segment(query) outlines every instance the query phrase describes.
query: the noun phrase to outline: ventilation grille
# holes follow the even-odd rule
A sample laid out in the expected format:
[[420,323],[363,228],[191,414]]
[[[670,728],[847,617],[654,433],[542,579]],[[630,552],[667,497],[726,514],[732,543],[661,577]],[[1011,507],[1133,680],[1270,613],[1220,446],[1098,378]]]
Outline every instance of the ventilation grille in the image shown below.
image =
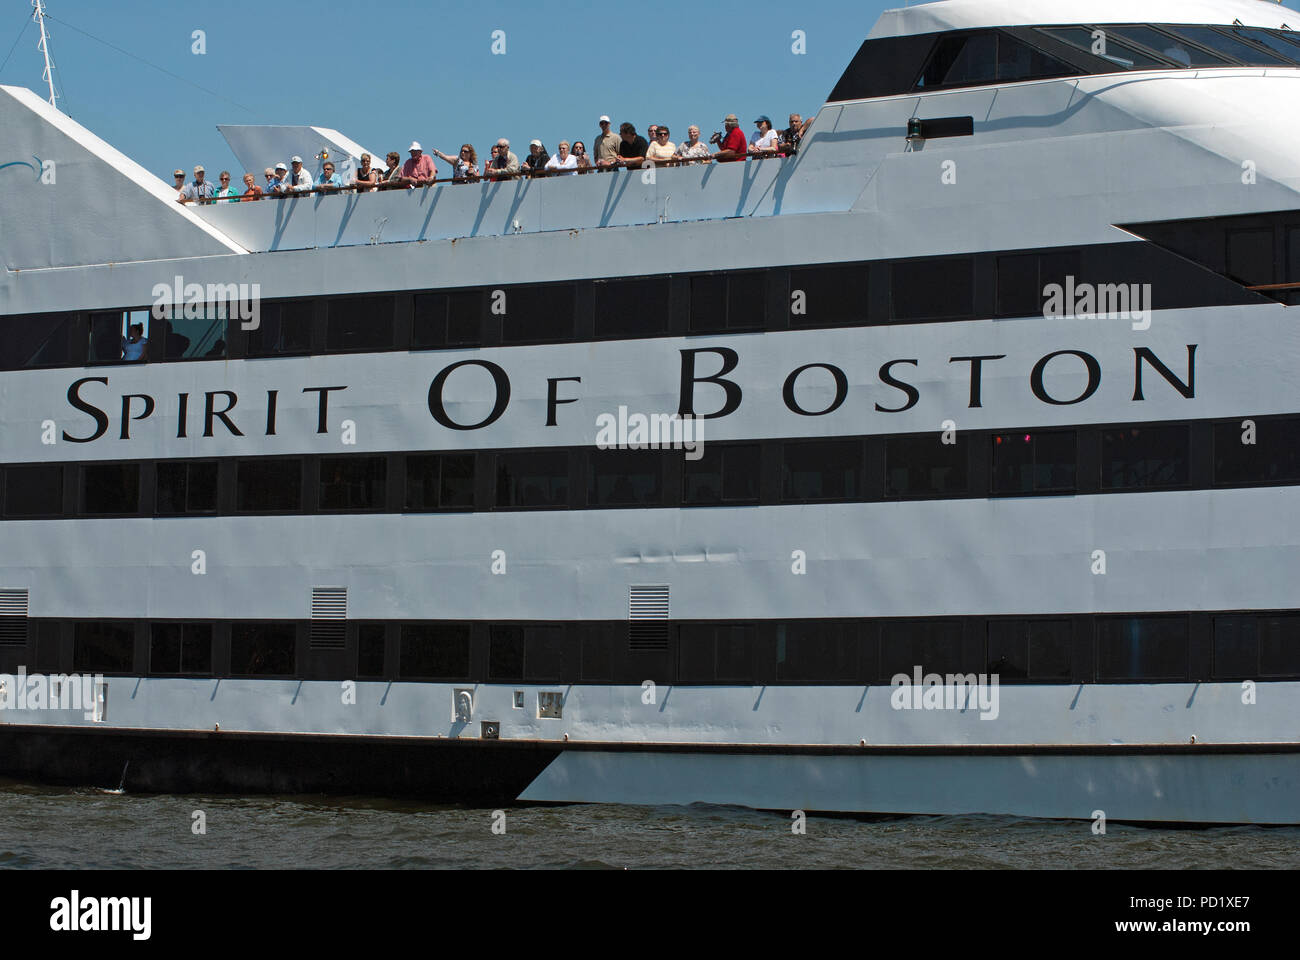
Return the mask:
[[22,646],[26,644],[28,632],[28,589],[0,589],[0,646]]
[[629,649],[635,651],[667,650],[668,646],[669,604],[669,585],[644,585],[629,587]]
[[344,648],[347,614],[347,589],[342,587],[312,587],[310,645],[311,649],[340,649]]

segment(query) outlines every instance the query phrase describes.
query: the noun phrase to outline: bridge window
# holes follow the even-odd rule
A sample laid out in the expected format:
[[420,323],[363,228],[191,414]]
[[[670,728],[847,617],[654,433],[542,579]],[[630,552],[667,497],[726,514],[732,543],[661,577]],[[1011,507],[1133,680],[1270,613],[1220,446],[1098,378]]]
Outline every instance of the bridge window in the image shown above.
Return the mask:
[[1229,60],[1149,26],[1102,26],[1107,38],[1116,37],[1123,41],[1130,41],[1143,46],[1182,67],[1220,66],[1228,64]]
[[918,89],[979,85],[1072,75],[1077,72],[1074,68],[1008,34],[995,31],[942,36],[916,85]]
[[236,623],[232,626],[231,645],[231,675],[236,676],[267,675],[272,676],[291,676],[295,673],[296,659],[296,629],[293,623]]
[[1273,65],[1290,65],[1292,61],[1265,50],[1208,26],[1179,26],[1168,28],[1169,32],[1248,64]]
[[247,353],[251,357],[303,354],[309,353],[311,346],[311,331],[314,307],[311,300],[261,304],[258,328],[248,332]]
[[[1167,63],[1130,45],[1122,43],[1100,28],[1095,31],[1091,28],[1077,27],[1058,27],[1054,28],[1038,28],[1041,32],[1066,42],[1086,52],[1100,56],[1126,69],[1143,68],[1166,68]],[[1100,32],[1102,36],[1093,36]]]

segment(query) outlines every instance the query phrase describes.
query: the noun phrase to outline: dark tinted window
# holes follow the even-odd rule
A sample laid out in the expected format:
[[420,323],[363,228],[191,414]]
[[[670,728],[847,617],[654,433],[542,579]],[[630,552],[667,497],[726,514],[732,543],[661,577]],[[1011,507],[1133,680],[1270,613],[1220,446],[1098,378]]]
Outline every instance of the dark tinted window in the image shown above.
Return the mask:
[[102,463],[82,466],[82,498],[83,512],[90,515],[107,514],[133,514],[139,511],[140,483],[140,466],[136,464]]
[[892,266],[893,317],[902,320],[939,319],[965,317],[973,314],[973,261],[969,258],[897,263]]
[[207,623],[154,623],[151,627],[151,638],[149,672],[157,674],[212,674],[212,625]]
[[414,299],[414,317],[412,335],[412,347],[416,349],[474,345],[480,343],[484,296],[481,290],[418,294]]
[[231,673],[236,676],[255,675],[291,676],[295,673],[296,655],[296,627],[290,623],[237,623],[232,626],[231,647]]
[[203,305],[197,312],[202,315],[195,317],[187,317],[182,310],[171,311],[177,316],[153,320],[148,329],[150,334],[149,359],[197,359],[204,358],[219,359],[227,354],[225,335],[227,321],[225,308]]
[[998,34],[998,56],[997,79],[1001,82],[1008,82],[1074,74],[1074,69],[1024,42],[1006,34]]
[[1228,275],[1239,282],[1248,285],[1263,285],[1275,282],[1273,232],[1272,228],[1258,229],[1229,230],[1226,233],[1227,250],[1226,265]]
[[518,626],[494,625],[490,631],[488,680],[493,681],[522,681],[524,676],[525,643],[524,638],[524,627]]
[[686,683],[747,683],[753,680],[753,658],[756,630],[752,625],[738,624],[683,624],[679,631],[678,660],[678,681]]
[[868,309],[867,293],[868,285],[868,269],[866,265],[857,265],[798,268],[790,270],[790,288],[789,309],[791,326],[822,326],[840,324],[862,323],[867,319]]
[[1159,67],[1168,66],[1165,62],[1105,34],[1100,37],[1094,37],[1092,29],[1080,27],[1061,27],[1059,28],[1038,28],[1043,32],[1069,43],[1082,50],[1099,55],[1125,69]]
[[1103,28],[1108,38],[1115,38],[1140,44],[1183,67],[1215,66],[1228,63],[1223,57],[1202,50],[1174,37],[1147,26],[1107,26]]
[[1073,632],[1071,622],[1065,619],[1051,620],[1022,619],[1018,620],[993,620],[988,622],[988,641],[985,672],[999,677],[1001,681],[1022,679],[1035,680],[1065,680],[1071,677],[1073,641]]
[[47,465],[8,467],[4,469],[5,494],[4,507],[5,515],[11,517],[57,516],[63,511],[63,467],[57,464]]
[[1300,418],[1249,418],[1250,426],[1243,426],[1245,419],[1216,424],[1214,429],[1215,483],[1227,484],[1283,482],[1300,480]]
[[997,36],[991,32],[942,37],[916,86],[924,88],[958,85],[969,85],[995,82],[997,78]]
[[842,441],[790,442],[783,443],[783,500],[797,502],[843,500],[852,500],[862,493],[863,446],[859,440]]
[[1259,677],[1259,639],[1257,619],[1254,615],[1215,616],[1213,623],[1214,652],[1213,657],[1213,676],[1217,679],[1253,679]]
[[237,462],[236,510],[249,512],[270,511],[295,511],[301,508],[302,474],[302,460],[295,459],[274,459],[242,460]]
[[996,493],[1024,493],[1067,492],[1075,489],[1078,457],[1077,435],[1075,431],[1031,431],[1023,433],[993,435],[992,441],[992,490]]
[[890,497],[924,497],[963,494],[967,489],[967,443],[964,434],[958,434],[952,444],[944,443],[939,432],[921,437],[890,438],[886,442],[886,495]]
[[1260,658],[1259,672],[1261,677],[1300,676],[1300,616],[1293,614],[1283,615],[1260,615],[1259,620]]
[[123,355],[122,342],[126,330],[127,314],[123,311],[111,311],[112,312],[91,313],[89,317],[89,343],[88,358],[89,362],[111,362],[121,360]]
[[1267,30],[1259,28],[1233,27],[1232,32],[1236,37],[1254,41],[1266,47],[1285,59],[1300,62],[1300,48],[1284,39]]
[[358,663],[357,674],[359,678],[380,678],[384,677],[385,657],[385,627],[381,624],[363,624],[358,626]]
[[474,501],[475,456],[471,454],[446,454],[442,455],[413,455],[406,458],[406,483],[405,510],[418,510],[471,509]]
[[572,284],[553,284],[542,286],[523,286],[504,288],[500,297],[495,289],[490,295],[490,311],[501,318],[503,343],[512,343],[551,340],[568,340],[574,336],[576,313],[576,286]]
[[1047,299],[1047,286],[1058,283],[1064,288],[1068,276],[1079,278],[1079,255],[1075,252],[1060,252],[1047,254],[1028,253],[997,257],[997,294],[996,311],[999,316],[1034,316],[1044,314]]
[[667,328],[670,290],[669,277],[655,277],[629,280],[595,281],[595,330],[597,336],[648,336],[664,332]]
[[393,342],[395,298],[391,296],[335,298],[327,303],[326,349],[331,351],[391,350]]
[[548,451],[533,453],[505,453],[497,455],[497,507],[554,507],[567,505],[569,488],[568,467],[568,454],[564,451]]
[[308,353],[311,345],[311,330],[314,306],[310,300],[260,304],[259,327],[248,332],[247,350],[250,357]]
[[[495,625],[490,629],[489,652],[489,680],[537,682],[557,682],[565,670],[566,658],[572,646],[563,627],[553,626]],[[576,646],[572,653],[576,655]]]
[[758,503],[759,445],[734,445],[704,444],[702,457],[697,460],[684,459],[684,479],[683,502],[689,505],[734,504]]
[[172,514],[214,512],[217,507],[218,464],[214,461],[201,462],[159,462],[156,467],[156,512],[163,515]]
[[796,682],[848,683],[856,679],[859,674],[860,644],[856,625],[827,621],[813,620],[809,621],[794,621],[778,625],[776,637],[776,669],[778,682]]
[[590,505],[612,506],[629,505],[657,505],[662,502],[663,488],[662,483],[663,469],[668,452],[657,450],[603,450],[591,453],[589,458],[588,501]]
[[71,357],[71,336],[74,317],[70,314],[46,314],[21,317],[11,317],[4,320],[5,334],[0,340],[0,369],[17,369],[70,363]]
[[1097,623],[1097,675],[1099,680],[1135,680],[1186,679],[1189,671],[1188,625],[1186,616],[1172,617],[1101,617]]
[[1180,26],[1167,28],[1173,33],[1188,39],[1247,64],[1258,65],[1288,65],[1290,61],[1271,52],[1259,49],[1241,39],[1228,35],[1208,26]]
[[402,626],[401,631],[399,675],[403,678],[461,680],[469,676],[470,627],[464,624],[411,624]]
[[325,510],[357,510],[380,509],[385,507],[386,457],[376,456],[372,457],[327,457],[320,460],[320,509]]
[[690,311],[689,328],[692,333],[728,330],[761,328],[765,323],[766,285],[766,271],[747,271],[735,273],[694,275],[690,279]]
[[1174,425],[1168,426],[1122,428],[1102,431],[1102,489],[1115,489],[1170,486],[1184,484],[1188,481],[1189,445],[1189,427]]
[[922,675],[933,673],[944,675],[951,673],[964,673],[961,653],[963,630],[963,622],[952,620],[902,620],[884,622],[881,627],[879,678],[886,683],[898,674],[904,674],[913,679],[916,667],[921,667]]
[[133,671],[134,627],[128,623],[106,623],[78,622],[75,627],[73,659],[73,670],[80,673],[128,673]]

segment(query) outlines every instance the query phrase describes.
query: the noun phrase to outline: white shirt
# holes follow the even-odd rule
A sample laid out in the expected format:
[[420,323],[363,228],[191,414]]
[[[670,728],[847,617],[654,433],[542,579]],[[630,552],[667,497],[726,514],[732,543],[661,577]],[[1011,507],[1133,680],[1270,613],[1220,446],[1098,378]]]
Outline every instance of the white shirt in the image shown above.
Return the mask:
[[304,166],[298,176],[298,182],[296,186],[292,185],[293,177],[292,170],[286,173],[284,179],[284,185],[287,191],[295,192],[308,191],[313,188],[313,180],[311,175]]
[[568,155],[567,159],[562,162],[560,162],[558,152],[546,162],[544,169],[549,170],[557,170],[562,171],[562,175],[567,175],[576,174],[577,170],[577,157],[571,153]]
[[778,144],[778,134],[774,128],[769,130],[765,135],[756,130],[751,136],[749,142],[751,147],[762,150],[766,150],[775,149]]

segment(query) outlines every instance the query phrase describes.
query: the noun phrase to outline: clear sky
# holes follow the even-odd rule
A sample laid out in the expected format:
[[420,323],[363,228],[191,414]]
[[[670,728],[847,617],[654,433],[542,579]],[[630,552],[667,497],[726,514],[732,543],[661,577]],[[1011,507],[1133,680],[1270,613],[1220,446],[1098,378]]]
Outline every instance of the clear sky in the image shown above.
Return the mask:
[[[553,153],[559,139],[592,141],[600,114],[634,123],[642,134],[651,121],[668,123],[675,141],[695,122],[706,139],[734,111],[748,134],[761,113],[783,128],[790,112],[815,114],[883,9],[904,5],[903,0],[818,0],[813,4],[766,0],[637,0],[432,3],[407,0],[301,2],[229,0],[191,4],[136,0],[47,0],[60,109],[168,182],[172,169],[203,162],[210,174],[236,162],[216,128],[217,123],[307,124],[335,128],[382,156],[392,148],[402,153],[413,138],[449,153],[470,141],[480,153],[503,135],[521,157],[535,136]],[[30,0],[0,1],[0,61],[19,40],[0,72],[0,81],[44,92]],[[493,54],[493,33],[504,30],[504,54]],[[105,42],[164,69],[173,77],[107,46]],[[206,53],[194,53],[196,29],[202,31]],[[801,30],[806,53],[792,52]]]

